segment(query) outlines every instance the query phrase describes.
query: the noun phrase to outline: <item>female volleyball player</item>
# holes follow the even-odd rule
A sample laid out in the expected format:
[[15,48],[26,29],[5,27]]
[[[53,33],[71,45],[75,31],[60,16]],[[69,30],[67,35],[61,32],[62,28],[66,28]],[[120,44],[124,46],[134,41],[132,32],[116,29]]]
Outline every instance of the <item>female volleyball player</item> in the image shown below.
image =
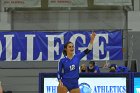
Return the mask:
[[[96,35],[97,34],[93,33],[91,35],[90,42],[87,49],[86,49],[82,52],[78,54],[74,55],[73,54],[74,50],[74,46],[72,42],[69,42],[64,45],[64,49],[63,53],[65,56],[64,58],[60,59],[58,67],[58,73],[57,77],[59,82],[58,89],[58,93],[67,93],[69,91],[71,93],[80,93],[80,90],[78,85],[79,73],[79,64],[81,59],[92,50],[93,44],[94,39]],[[62,68],[64,71],[63,75],[62,73]]]

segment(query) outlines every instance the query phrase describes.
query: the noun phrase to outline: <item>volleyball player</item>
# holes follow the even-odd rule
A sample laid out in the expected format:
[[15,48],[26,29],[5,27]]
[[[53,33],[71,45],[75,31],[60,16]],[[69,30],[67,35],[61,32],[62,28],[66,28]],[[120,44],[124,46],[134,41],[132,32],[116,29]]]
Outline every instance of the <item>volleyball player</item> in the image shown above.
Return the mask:
[[[64,45],[64,49],[63,54],[65,55],[64,58],[60,59],[58,66],[58,73],[57,77],[59,82],[58,89],[58,93],[67,93],[69,91],[71,93],[80,93],[80,90],[78,85],[79,73],[79,68],[80,60],[87,54],[92,50],[93,44],[94,39],[96,35],[95,33],[92,33],[90,38],[90,42],[87,49],[86,48],[83,52],[73,55],[74,50],[74,46],[72,42],[68,42]],[[62,68],[64,71],[63,75],[62,73]]]

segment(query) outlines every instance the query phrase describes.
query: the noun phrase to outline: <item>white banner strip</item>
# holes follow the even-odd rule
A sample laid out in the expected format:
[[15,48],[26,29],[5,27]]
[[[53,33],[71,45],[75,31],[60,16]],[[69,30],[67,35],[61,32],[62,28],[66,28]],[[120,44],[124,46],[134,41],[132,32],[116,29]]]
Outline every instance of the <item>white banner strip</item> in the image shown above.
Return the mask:
[[94,5],[116,5],[121,6],[128,5],[132,5],[132,0],[94,0]]
[[87,0],[48,0],[48,7],[88,7]]
[[41,0],[2,0],[3,6],[4,7],[41,7]]

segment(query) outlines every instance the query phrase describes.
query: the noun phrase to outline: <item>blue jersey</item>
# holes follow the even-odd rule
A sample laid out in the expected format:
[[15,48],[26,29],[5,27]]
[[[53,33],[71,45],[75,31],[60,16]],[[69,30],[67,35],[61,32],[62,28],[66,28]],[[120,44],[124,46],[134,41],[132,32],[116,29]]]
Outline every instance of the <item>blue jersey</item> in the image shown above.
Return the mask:
[[[59,81],[61,78],[79,78],[79,64],[81,59],[86,55],[85,51],[84,51],[78,54],[74,55],[72,59],[70,59],[66,56],[59,61],[58,70],[58,75],[57,76],[59,77],[57,77]],[[62,73],[62,68],[64,71],[63,75]]]

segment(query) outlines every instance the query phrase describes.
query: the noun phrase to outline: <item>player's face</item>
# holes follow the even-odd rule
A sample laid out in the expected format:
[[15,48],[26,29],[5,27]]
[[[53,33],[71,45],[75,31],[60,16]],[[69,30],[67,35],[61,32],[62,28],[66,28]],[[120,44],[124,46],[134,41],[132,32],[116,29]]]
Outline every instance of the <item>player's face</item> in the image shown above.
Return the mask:
[[74,50],[74,45],[71,43],[70,43],[67,45],[67,49],[66,47],[67,54],[73,54]]

